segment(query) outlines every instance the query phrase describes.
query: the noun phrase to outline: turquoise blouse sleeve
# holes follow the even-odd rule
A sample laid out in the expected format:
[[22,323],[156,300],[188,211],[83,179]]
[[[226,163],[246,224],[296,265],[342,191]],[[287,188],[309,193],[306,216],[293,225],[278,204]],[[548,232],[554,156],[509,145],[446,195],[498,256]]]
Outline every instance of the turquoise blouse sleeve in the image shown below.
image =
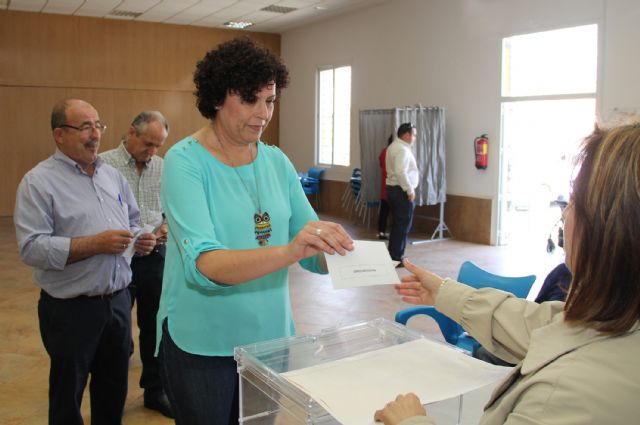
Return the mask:
[[[293,165],[287,157],[283,154],[284,165],[287,175],[287,179],[290,189],[290,207],[292,212],[289,229],[289,239],[292,240],[303,227],[310,221],[314,221],[318,220],[318,216],[310,204],[303,190],[297,173]],[[303,268],[314,273],[323,274],[328,273],[320,268],[318,261],[317,256],[313,256],[302,260],[299,263]]]
[[189,148],[189,143],[196,143],[188,139],[183,141],[168,152],[165,158],[161,191],[161,203],[166,215],[171,239],[176,245],[182,261],[186,283],[210,290],[228,289],[228,285],[215,283],[200,272],[197,267],[196,262],[200,253],[227,248],[216,238],[216,230],[211,218],[210,206],[206,196],[206,182],[201,172],[200,164],[197,157],[193,154],[194,150]]

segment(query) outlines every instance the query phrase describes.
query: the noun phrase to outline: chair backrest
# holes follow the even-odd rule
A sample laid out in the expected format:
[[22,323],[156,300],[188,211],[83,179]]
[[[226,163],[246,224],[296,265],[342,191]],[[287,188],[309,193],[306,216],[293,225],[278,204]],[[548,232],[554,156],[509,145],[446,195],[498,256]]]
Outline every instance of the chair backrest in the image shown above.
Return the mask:
[[431,306],[415,306],[397,312],[395,316],[395,321],[404,325],[406,325],[410,318],[416,315],[425,314],[433,318],[439,326],[441,332],[448,343],[455,345],[457,344],[459,337],[463,331],[460,325],[442,313],[441,313]]
[[[320,179],[311,175],[314,168],[311,168],[308,174],[301,177],[300,181],[305,194],[310,195],[318,195],[320,191]],[[320,169],[323,171],[325,169]]]
[[526,298],[536,278],[536,275],[531,275],[515,277],[502,276],[491,273],[479,267],[470,261],[466,261],[462,265],[459,272],[457,280],[475,288],[490,287],[512,293],[519,298]]
[[350,186],[352,194],[357,197],[359,194],[361,187],[362,178],[361,171],[359,168],[354,168],[352,175],[350,179]]
[[325,168],[319,167],[311,167],[308,172],[308,176],[319,180],[324,172],[325,172]]

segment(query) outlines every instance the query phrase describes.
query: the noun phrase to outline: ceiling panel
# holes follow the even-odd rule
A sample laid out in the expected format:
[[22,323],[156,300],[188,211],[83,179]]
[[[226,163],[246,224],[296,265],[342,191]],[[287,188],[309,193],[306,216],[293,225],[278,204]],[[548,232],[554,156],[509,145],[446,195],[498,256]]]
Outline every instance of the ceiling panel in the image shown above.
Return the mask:
[[[347,13],[359,8],[370,7],[389,0],[83,0],[0,0],[0,9],[63,14],[69,15],[99,17],[118,19],[218,27],[227,21],[236,20],[250,21],[255,24],[246,31],[280,32],[343,13]],[[284,14],[263,11],[260,9],[271,5],[296,8],[297,10]],[[131,12],[132,15],[119,16],[112,13],[117,12]]]
[[12,0],[9,6],[9,10],[23,11],[40,12],[46,3],[46,0]]
[[174,0],[170,1],[166,0],[142,14],[137,20],[145,21],[162,22],[177,14],[178,14],[199,2],[199,0]]
[[191,24],[203,19],[212,14],[223,10],[227,7],[232,5],[237,2],[234,0],[225,0],[223,1],[216,1],[200,2],[174,16],[164,21],[165,23],[182,24]]
[[42,12],[47,13],[69,14],[73,14],[82,4],[85,0],[58,0],[54,1],[48,1],[45,6],[42,10]]
[[80,16],[103,17],[105,16],[119,4],[122,2],[119,0],[86,0],[75,13],[75,15]]
[[116,10],[140,13],[146,12],[148,10],[161,3],[162,3],[162,0],[123,0],[116,8]]
[[241,0],[239,1],[243,2],[256,5],[258,9],[272,4],[278,3],[279,0]]
[[277,6],[281,6],[299,8],[304,8],[317,5],[323,2],[320,0],[283,0],[275,2]]

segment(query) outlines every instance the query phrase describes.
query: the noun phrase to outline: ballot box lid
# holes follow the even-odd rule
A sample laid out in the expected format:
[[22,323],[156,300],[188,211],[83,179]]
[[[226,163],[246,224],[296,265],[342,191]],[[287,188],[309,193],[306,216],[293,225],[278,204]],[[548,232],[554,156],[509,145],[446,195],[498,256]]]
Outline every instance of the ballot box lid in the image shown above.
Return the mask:
[[296,336],[235,347],[234,357],[238,365],[238,371],[241,376],[266,390],[274,400],[286,400],[289,405],[295,405],[298,410],[304,411],[306,416],[311,417],[326,415],[326,411],[312,398],[280,375],[285,372],[304,368],[408,342],[425,336],[402,325],[382,318],[322,330],[316,334]]

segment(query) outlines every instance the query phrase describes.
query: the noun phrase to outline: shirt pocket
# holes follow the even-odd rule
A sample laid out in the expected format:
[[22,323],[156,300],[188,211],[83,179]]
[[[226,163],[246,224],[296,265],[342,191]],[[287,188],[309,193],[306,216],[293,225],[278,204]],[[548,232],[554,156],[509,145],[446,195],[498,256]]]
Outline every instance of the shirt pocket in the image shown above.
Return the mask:
[[101,205],[102,207],[102,213],[109,229],[130,229],[129,220],[129,210],[131,207],[127,201],[127,197],[123,196],[119,189],[116,185],[99,188],[100,192],[99,195],[102,199]]

